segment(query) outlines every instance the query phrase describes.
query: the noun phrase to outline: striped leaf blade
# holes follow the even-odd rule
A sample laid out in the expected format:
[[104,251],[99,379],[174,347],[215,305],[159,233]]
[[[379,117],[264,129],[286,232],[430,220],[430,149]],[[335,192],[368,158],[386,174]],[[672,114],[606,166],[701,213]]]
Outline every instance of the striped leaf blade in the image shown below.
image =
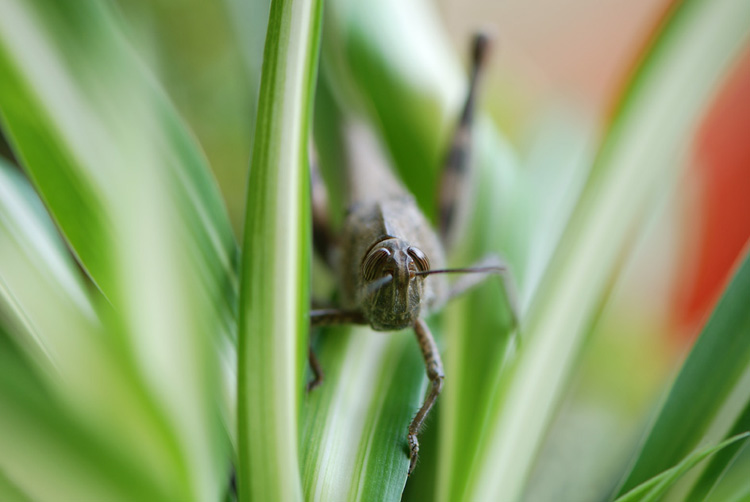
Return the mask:
[[[111,337],[106,336],[95,300],[98,295],[90,293],[37,195],[19,172],[0,160],[0,278],[0,342],[2,359],[0,381],[0,398],[3,410],[0,414],[0,470],[19,491],[34,500],[54,500],[63,495],[78,499],[110,498],[114,500],[129,500],[133,498],[168,499],[169,488],[161,484],[172,466],[171,447],[163,441],[157,429],[160,424],[140,385],[133,385],[129,369],[124,367]],[[129,441],[125,447],[118,439],[124,434],[131,438],[150,437],[150,442]],[[97,484],[86,481],[89,477],[97,480]],[[37,482],[44,475],[45,483]]]
[[[620,490],[622,494],[677,462],[692,449],[748,430],[747,418],[742,419],[743,414],[750,404],[750,316],[746,301],[750,296],[750,258],[746,256],[686,360],[653,424],[635,461]],[[714,466],[712,478],[717,479],[723,470]],[[697,480],[693,477],[682,489],[686,490]],[[711,479],[703,479],[700,483],[710,485]],[[736,424],[746,429],[734,431]],[[723,459],[725,465],[731,460],[731,456]]]
[[118,442],[127,437],[134,450],[152,444],[158,453],[145,458],[162,459],[157,473],[181,499],[211,499],[225,490],[229,443],[221,419],[228,420],[228,406],[215,397],[222,394],[217,349],[220,332],[230,336],[233,330],[233,241],[219,195],[199,151],[167,101],[125,41],[111,4],[91,1],[71,3],[3,0],[0,27],[0,68],[3,73],[0,95],[3,127],[19,157],[83,267],[115,309],[104,309],[103,329],[119,348],[113,356],[122,372],[122,393],[141,392],[130,411],[143,426],[138,434],[112,434]]
[[[40,1],[27,3],[4,0],[4,23],[1,27],[0,63],[3,73],[0,107],[5,130],[14,148],[81,264],[106,295],[110,296],[113,290],[108,251],[112,222],[107,219],[108,191],[120,188],[107,177],[116,157],[121,166],[139,160],[134,153],[122,152],[123,148],[138,146],[152,154],[156,148],[163,157],[165,174],[172,184],[171,189],[190,221],[205,269],[205,288],[225,288],[224,309],[230,312],[235,289],[232,266],[236,247],[218,190],[202,155],[169,102],[128,46],[115,19],[106,5],[82,4],[77,9],[61,4]],[[123,130],[130,125],[129,120],[140,122],[151,119],[154,136],[146,141],[141,133]],[[153,107],[146,117],[137,117],[127,103]],[[212,274],[225,276],[227,285],[213,284]]]
[[407,426],[420,404],[425,385],[423,364],[413,333],[406,331],[394,333],[375,332],[367,328],[336,328],[319,332],[316,348],[325,373],[325,381],[307,397],[303,425],[302,447],[305,496],[309,500],[398,500],[405,484],[409,460],[406,438]]
[[603,300],[632,234],[664,189],[674,183],[680,174],[681,158],[716,87],[747,40],[747,30],[738,13],[747,11],[746,3],[729,1],[711,2],[689,1],[676,5],[643,58],[623,97],[576,208],[531,302],[525,321],[523,346],[510,371],[500,375],[495,395],[494,414],[478,453],[472,475],[466,482],[465,499],[519,499],[532,464],[592,317]]
[[676,465],[640,484],[621,496],[617,498],[615,502],[654,502],[662,499],[667,492],[679,479],[703,460],[735,444],[747,439],[750,433],[745,433],[731,437],[717,445],[692,452]]
[[238,387],[238,425],[239,459],[237,471],[240,497],[255,500],[299,500],[303,497],[300,475],[298,423],[306,364],[309,298],[310,230],[308,146],[314,84],[316,76],[322,2],[315,0],[281,0],[272,3],[267,33],[249,183],[241,276]]

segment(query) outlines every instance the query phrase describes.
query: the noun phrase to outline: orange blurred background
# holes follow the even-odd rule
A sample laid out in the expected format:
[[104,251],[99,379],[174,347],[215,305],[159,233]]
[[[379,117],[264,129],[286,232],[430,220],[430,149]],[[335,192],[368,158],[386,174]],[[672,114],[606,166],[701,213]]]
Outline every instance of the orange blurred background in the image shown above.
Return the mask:
[[[455,47],[463,47],[476,27],[476,20],[493,20],[491,27],[499,42],[491,68],[505,70],[515,81],[521,74],[523,93],[505,107],[508,114],[517,115],[503,125],[522,122],[535,112],[529,108],[561,96],[587,108],[603,124],[639,55],[657,24],[674,2],[648,0],[614,1],[580,0],[478,1],[438,0],[437,4]],[[659,290],[669,292],[665,321],[670,337],[682,344],[693,340],[705,322],[750,239],[750,86],[750,55],[748,51],[738,62],[707,114],[694,142],[695,152],[691,153],[688,180],[680,186],[675,202],[677,215],[674,219],[682,227],[675,232],[669,251],[674,271],[665,278],[670,283]],[[637,259],[635,274],[644,278],[643,293],[649,293],[649,264],[647,256]],[[511,138],[518,137],[513,130],[507,132]]]

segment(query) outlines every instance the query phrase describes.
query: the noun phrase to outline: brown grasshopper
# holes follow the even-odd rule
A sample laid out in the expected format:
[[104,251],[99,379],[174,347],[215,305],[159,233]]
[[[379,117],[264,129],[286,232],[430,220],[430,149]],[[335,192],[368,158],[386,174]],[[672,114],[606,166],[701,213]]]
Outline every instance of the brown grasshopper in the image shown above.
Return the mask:
[[[470,276],[449,286],[442,273],[505,273],[507,269],[498,257],[489,257],[475,267],[458,269],[445,269],[444,245],[450,236],[456,202],[467,165],[477,84],[487,52],[488,38],[481,34],[474,37],[472,51],[472,69],[468,94],[443,168],[440,191],[440,238],[434,231],[412,197],[387,168],[371,161],[378,156],[362,155],[372,145],[372,137],[364,134],[361,126],[351,125],[347,132],[350,143],[356,143],[358,161],[349,166],[349,210],[337,241],[340,257],[334,265],[339,272],[339,283],[342,302],[341,308],[310,311],[311,325],[354,324],[370,325],[374,330],[389,331],[413,327],[425,361],[427,375],[432,385],[429,393],[408,428],[407,438],[410,451],[409,475],[414,470],[419,450],[418,434],[443,385],[443,366],[437,346],[423,316],[441,308],[446,302],[482,281],[484,277]],[[313,171],[313,236],[316,249],[324,256],[331,256],[331,233],[327,226],[322,191],[317,173]],[[309,391],[322,382],[322,370],[311,348],[308,357],[315,378],[307,385]]]

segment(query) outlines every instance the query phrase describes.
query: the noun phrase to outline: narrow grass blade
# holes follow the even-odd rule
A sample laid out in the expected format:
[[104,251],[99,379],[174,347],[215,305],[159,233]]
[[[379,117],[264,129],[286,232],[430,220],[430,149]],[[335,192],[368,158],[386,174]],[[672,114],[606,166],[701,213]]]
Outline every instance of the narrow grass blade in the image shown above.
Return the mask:
[[310,250],[309,171],[307,154],[320,32],[321,2],[317,0],[280,0],[272,3],[267,35],[249,184],[243,259],[240,308],[238,425],[239,447],[238,481],[240,498],[256,500],[298,500],[302,498],[298,451],[298,425],[307,349]]
[[702,444],[711,443],[725,438],[750,402],[750,313],[746,303],[750,297],[750,258],[746,257],[684,364],[650,431],[636,460],[621,489],[620,495],[679,460],[691,449]]
[[642,483],[617,499],[615,502],[649,502],[661,500],[668,490],[687,472],[694,467],[700,462],[710,456],[740,441],[747,439],[750,433],[746,433],[740,435],[734,436],[715,446],[706,448],[692,453],[673,467]]
[[747,39],[746,19],[749,7],[746,2],[729,0],[716,2],[687,1],[676,7],[642,61],[615,117],[583,193],[530,307],[524,330],[524,345],[511,371],[501,374],[493,406],[494,416],[483,440],[464,493],[467,500],[519,500],[536,453],[595,310],[602,300],[631,235],[665,186],[669,186],[679,176],[681,152],[685,150],[718,82],[726,72]]
[[[686,500],[690,502],[698,502],[706,500],[712,495],[714,491],[724,479],[726,475],[736,468],[735,463],[742,455],[748,451],[748,442],[738,443],[724,449],[716,455],[703,471],[700,477],[695,483],[689,495]],[[748,401],[745,409],[732,428],[729,435],[733,436],[746,431],[750,431],[750,399]],[[738,488],[747,490],[749,483],[745,483],[744,487]],[[742,464],[737,468],[742,470]]]

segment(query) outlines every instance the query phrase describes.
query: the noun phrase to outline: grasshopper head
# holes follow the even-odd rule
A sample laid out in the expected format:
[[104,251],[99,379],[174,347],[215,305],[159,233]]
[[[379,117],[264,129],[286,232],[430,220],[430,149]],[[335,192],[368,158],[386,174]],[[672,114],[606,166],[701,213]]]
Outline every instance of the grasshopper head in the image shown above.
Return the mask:
[[364,289],[363,296],[360,301],[365,314],[374,330],[397,330],[413,325],[419,317],[424,289],[424,276],[416,275],[429,269],[429,261],[421,250],[398,238],[386,238],[376,244],[366,253],[361,265],[361,276]]

